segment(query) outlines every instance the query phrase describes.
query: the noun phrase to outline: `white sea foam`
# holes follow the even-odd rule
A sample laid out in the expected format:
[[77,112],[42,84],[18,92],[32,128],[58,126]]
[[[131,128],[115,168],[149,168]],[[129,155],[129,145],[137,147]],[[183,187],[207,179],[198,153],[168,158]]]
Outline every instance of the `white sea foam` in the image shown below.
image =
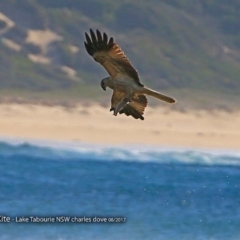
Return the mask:
[[117,160],[141,162],[170,163],[196,164],[203,165],[223,165],[240,166],[240,152],[229,150],[204,149],[170,148],[156,146],[136,145],[119,145],[121,146],[95,144],[74,142],[60,142],[20,139],[2,138],[2,143],[6,143],[13,147],[15,151],[8,152],[7,154],[13,154],[28,155],[45,158],[67,160],[71,159],[80,160],[82,159],[87,160],[101,160],[110,161]]

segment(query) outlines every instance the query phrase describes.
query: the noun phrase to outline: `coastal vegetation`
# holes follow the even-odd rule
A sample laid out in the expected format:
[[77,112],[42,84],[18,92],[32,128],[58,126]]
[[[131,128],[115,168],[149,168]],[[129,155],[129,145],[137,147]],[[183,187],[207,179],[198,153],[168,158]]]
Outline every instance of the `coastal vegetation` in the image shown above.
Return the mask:
[[[93,61],[87,54],[83,46],[84,34],[89,28],[98,29],[112,35],[125,52],[140,74],[142,82],[151,87],[173,94],[185,104],[191,102],[191,106],[208,106],[210,101],[213,107],[235,106],[239,105],[240,80],[240,3],[236,0],[225,1],[221,0],[154,0],[133,2],[129,0],[120,1],[102,0],[91,0],[87,1],[73,0],[64,1],[32,0],[2,0],[0,4],[0,10],[3,16],[0,15],[0,88],[1,98],[31,97],[49,99],[53,96],[57,99],[72,99],[76,101],[84,101],[92,98],[93,94],[95,99],[102,98],[101,88],[96,92],[100,80],[107,75],[104,69]],[[37,33],[42,30],[41,38],[51,39],[43,44],[30,37],[30,33]],[[49,31],[56,35],[49,36]]]

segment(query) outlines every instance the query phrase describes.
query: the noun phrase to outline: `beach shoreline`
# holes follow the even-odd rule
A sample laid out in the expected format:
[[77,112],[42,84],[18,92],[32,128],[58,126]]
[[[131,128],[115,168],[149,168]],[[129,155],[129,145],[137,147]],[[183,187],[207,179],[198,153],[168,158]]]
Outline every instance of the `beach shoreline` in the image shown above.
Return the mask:
[[240,150],[240,133],[238,129],[240,125],[240,111],[231,112],[215,110],[211,111],[201,110],[192,110],[180,112],[169,108],[159,107],[153,108],[149,107],[146,109],[144,121],[138,120],[122,115],[116,117],[111,114],[108,108],[97,105],[79,105],[73,108],[67,108],[60,106],[50,106],[26,104],[0,104],[0,137],[8,139],[28,139],[65,142],[98,144],[107,145],[118,145],[125,146],[129,145],[150,146],[185,148],[219,149]]

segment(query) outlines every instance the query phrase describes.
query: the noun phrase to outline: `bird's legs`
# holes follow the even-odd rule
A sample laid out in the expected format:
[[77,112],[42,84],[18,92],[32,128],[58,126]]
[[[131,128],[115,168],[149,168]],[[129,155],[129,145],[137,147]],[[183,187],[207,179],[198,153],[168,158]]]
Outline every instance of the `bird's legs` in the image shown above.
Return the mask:
[[118,104],[114,110],[114,115],[117,116],[117,115],[125,106],[129,101],[130,103],[130,98],[123,98]]
[[[132,97],[132,93],[131,89],[129,90],[128,88],[127,94],[126,92],[122,98],[122,100],[120,96],[120,100],[121,99],[116,105],[115,103],[113,108],[113,105],[110,109],[110,111],[113,111],[114,112],[113,115],[117,116],[118,113],[130,102],[131,102]],[[113,95],[114,97],[114,94]]]

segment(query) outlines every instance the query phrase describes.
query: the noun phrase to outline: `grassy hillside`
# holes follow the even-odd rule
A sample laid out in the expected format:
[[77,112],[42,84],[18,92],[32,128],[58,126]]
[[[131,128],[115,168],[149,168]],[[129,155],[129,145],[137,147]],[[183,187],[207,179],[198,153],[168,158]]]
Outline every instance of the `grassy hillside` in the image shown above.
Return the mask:
[[[102,30],[113,36],[125,52],[140,74],[143,83],[162,91],[174,94],[178,99],[180,105],[185,106],[206,107],[210,105],[217,107],[234,107],[239,104],[240,82],[240,3],[236,0],[225,1],[217,0],[210,1],[206,0],[140,0],[136,3],[132,1],[91,0],[87,1],[75,0],[60,0],[56,1],[42,0],[2,0],[0,4],[0,11],[10,22],[0,16],[0,34],[1,38],[0,49],[0,90],[2,98],[30,97],[32,99],[53,99],[69,99],[75,101],[82,101],[92,98],[93,94],[95,99],[107,99],[99,87],[99,81],[108,74],[103,69],[89,57],[84,48],[84,32],[90,28]],[[43,45],[38,41],[47,37],[46,30],[50,30],[57,36]],[[36,33],[40,30],[42,31],[36,42],[29,37],[30,31]]]

